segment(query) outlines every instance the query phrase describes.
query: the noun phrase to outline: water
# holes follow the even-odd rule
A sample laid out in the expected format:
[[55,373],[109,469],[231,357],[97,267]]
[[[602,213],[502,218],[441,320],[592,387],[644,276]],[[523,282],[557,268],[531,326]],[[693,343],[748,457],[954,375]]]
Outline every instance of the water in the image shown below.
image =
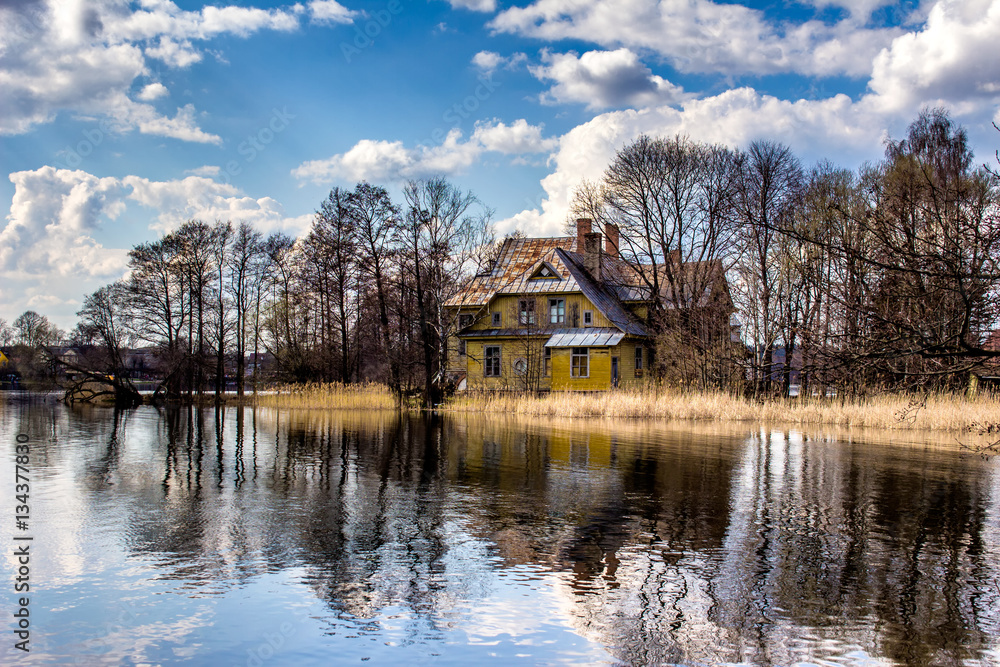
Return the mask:
[[[1000,665],[1000,459],[986,460],[929,442],[903,446],[864,435],[821,437],[786,431],[605,422],[561,423],[464,417],[431,418],[239,409],[72,409],[50,402],[0,404],[0,536],[5,552],[0,610],[8,620],[17,609],[15,535],[31,535],[30,653],[16,652],[10,620],[0,652],[2,664],[242,665],[415,664],[645,664]],[[28,435],[30,450],[30,528],[15,529],[14,450],[19,432]]]

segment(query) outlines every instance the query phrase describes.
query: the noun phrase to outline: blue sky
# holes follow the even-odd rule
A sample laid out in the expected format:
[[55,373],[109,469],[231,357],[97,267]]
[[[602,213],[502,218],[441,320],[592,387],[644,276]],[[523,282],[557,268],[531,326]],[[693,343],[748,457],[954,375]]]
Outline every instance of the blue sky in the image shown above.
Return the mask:
[[880,157],[885,136],[900,136],[922,107],[943,105],[968,129],[980,162],[993,161],[1000,94],[1000,0],[812,0],[745,3],[717,0],[414,0],[266,2],[248,1],[0,0],[0,155],[7,178],[0,181],[0,316],[9,322],[26,309],[39,311],[69,329],[86,294],[124,274],[127,249],[172,229],[188,218],[250,220],[264,230],[301,234],[331,186],[351,187],[363,178],[397,192],[406,179],[442,174],[492,207],[501,233],[520,227],[530,235],[557,235],[565,222],[573,190],[582,178],[597,179],[616,150],[642,133],[676,135],[738,147],[760,137],[785,142],[809,165],[824,157],[850,169]]

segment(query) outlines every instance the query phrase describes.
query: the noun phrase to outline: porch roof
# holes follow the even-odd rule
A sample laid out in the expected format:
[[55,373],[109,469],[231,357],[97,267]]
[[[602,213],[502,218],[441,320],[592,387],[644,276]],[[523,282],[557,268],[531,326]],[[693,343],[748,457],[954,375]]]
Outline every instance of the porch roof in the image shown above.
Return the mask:
[[545,347],[605,347],[617,345],[623,339],[625,334],[617,329],[607,328],[598,328],[596,329],[577,329],[555,334],[545,343]]

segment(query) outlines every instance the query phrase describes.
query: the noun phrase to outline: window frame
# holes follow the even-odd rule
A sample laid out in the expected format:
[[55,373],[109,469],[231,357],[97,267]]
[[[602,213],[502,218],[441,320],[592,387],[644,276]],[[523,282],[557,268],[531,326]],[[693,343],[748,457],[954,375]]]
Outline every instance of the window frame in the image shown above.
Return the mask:
[[549,324],[565,324],[566,320],[566,298],[549,298]]
[[502,327],[502,313],[498,312],[492,312],[491,315],[491,326],[496,327]]
[[583,327],[589,327],[593,326],[593,310],[583,310]]
[[548,347],[544,347],[543,360],[543,376],[547,377],[551,377],[551,370],[552,348]]
[[589,378],[589,354],[590,348],[585,347],[581,348],[571,348],[570,377],[574,379],[584,379]]
[[522,357],[517,357],[514,361],[512,365],[512,370],[515,375],[522,377],[528,375],[528,362],[526,358]]
[[[483,377],[502,377],[502,366],[501,362],[502,356],[502,346],[498,345],[488,345],[483,347]],[[496,354],[491,353],[494,349]]]
[[536,299],[518,299],[518,325],[534,325],[536,322]]

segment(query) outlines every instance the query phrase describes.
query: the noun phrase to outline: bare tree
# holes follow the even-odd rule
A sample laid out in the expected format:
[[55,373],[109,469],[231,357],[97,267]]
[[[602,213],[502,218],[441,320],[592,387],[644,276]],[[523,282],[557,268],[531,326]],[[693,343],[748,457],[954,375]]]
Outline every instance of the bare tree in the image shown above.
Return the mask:
[[357,238],[358,270],[374,287],[374,293],[378,311],[380,355],[389,365],[389,385],[398,394],[400,387],[400,365],[397,353],[392,349],[389,314],[389,301],[391,262],[395,250],[394,244],[401,221],[399,208],[392,202],[385,188],[362,182],[357,185],[351,194],[348,205]]
[[233,329],[236,361],[236,385],[237,395],[242,399],[245,389],[247,338],[251,330],[249,319],[251,312],[261,296],[255,288],[260,272],[256,271],[264,252],[262,234],[245,221],[241,221],[236,228],[232,243],[231,251],[227,258],[229,280],[226,289],[232,300],[235,320]]
[[[787,146],[767,141],[754,141],[738,158],[740,167],[736,200],[741,226],[740,244],[743,250],[736,267],[739,301],[745,320],[745,332],[749,339],[752,351],[751,372],[755,390],[771,391],[774,346],[781,332],[780,324],[789,294],[788,248],[778,230],[790,226],[801,196],[803,181],[802,169],[799,161]],[[791,363],[791,358],[786,358],[786,365]]]
[[491,209],[476,210],[480,201],[470,192],[464,192],[441,177],[420,181],[410,181],[404,188],[407,210],[399,237],[406,256],[402,264],[412,278],[419,320],[425,380],[424,402],[431,403],[437,402],[439,371],[446,365],[447,353],[445,342],[453,324],[444,307],[447,300],[462,289],[471,271],[470,262],[476,250],[492,237]]
[[[99,289],[87,297],[78,315],[80,319],[80,327],[96,345],[91,349],[79,348],[80,353],[74,361],[60,360],[62,364],[77,375],[77,379],[67,388],[66,397],[71,402],[80,398],[92,399],[105,393],[113,394],[116,406],[131,407],[141,404],[142,398],[132,381],[127,364],[127,353],[134,344],[136,337],[129,320],[130,293],[127,285],[120,281]],[[93,386],[100,386],[111,385],[111,390],[94,390]]]
[[228,337],[233,325],[226,286],[226,271],[229,260],[229,252],[234,230],[230,221],[217,221],[212,227],[211,245],[212,259],[214,267],[214,283],[211,294],[215,302],[215,323],[214,338],[216,358],[215,381],[215,400],[219,402],[225,389],[226,380],[225,365]]
[[11,345],[16,337],[13,329],[3,318],[0,318],[0,345],[7,346]]
[[734,154],[726,148],[694,142],[680,135],[667,139],[643,136],[619,151],[599,184],[584,182],[575,194],[574,213],[596,220],[606,233],[611,224],[619,230],[619,257],[630,269],[618,277],[630,285],[637,284],[650,301],[646,325],[661,338],[661,347],[670,349],[670,355],[658,355],[661,360],[679,365],[678,375],[701,384],[716,384],[722,380],[715,363],[720,358],[710,349],[725,350],[729,345],[729,318],[731,304],[724,277],[734,261],[737,235],[734,212],[738,170]]

